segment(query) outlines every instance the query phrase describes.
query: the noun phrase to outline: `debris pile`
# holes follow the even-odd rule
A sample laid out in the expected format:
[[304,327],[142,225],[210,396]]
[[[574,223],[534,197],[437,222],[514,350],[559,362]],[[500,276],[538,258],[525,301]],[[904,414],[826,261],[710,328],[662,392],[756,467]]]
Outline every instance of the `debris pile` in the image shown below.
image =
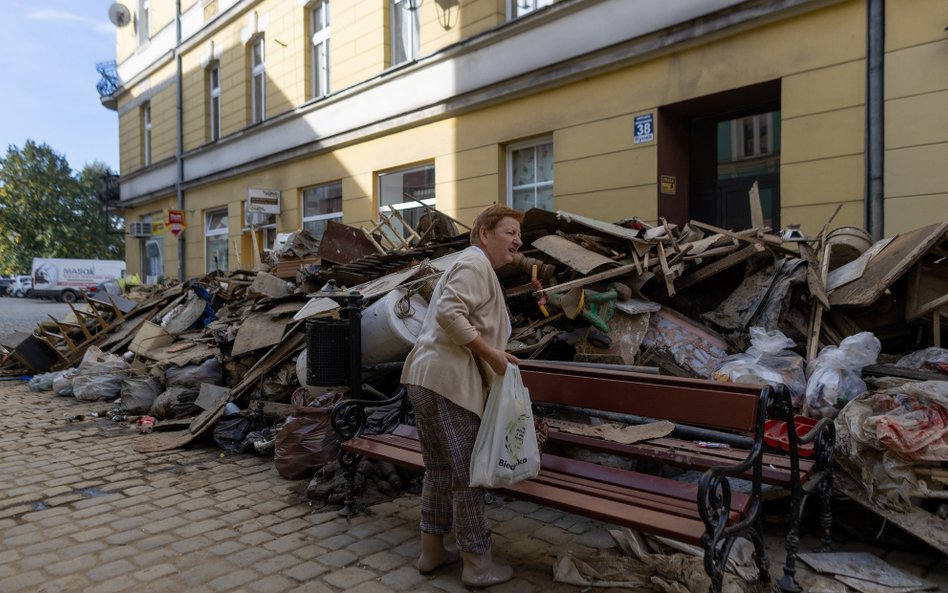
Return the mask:
[[[946,422],[941,395],[948,368],[939,316],[948,304],[948,222],[939,222],[874,243],[863,230],[845,226],[829,231],[832,218],[814,238],[795,230],[772,232],[757,215],[753,228],[735,231],[692,220],[680,226],[662,219],[653,225],[635,217],[610,223],[574,213],[528,210],[522,225],[523,247],[514,262],[498,271],[513,322],[508,351],[522,358],[649,368],[670,375],[748,382],[784,382],[790,389],[799,415],[841,417],[837,424],[851,423],[848,408],[858,402],[880,427],[904,420],[881,420],[920,388],[929,398],[915,397],[910,408]],[[432,287],[459,252],[469,245],[469,228],[428,206],[420,223],[413,227],[396,212],[368,230],[330,221],[320,241],[304,230],[284,236],[262,257],[260,269],[211,274],[182,284],[138,287],[121,296],[88,297],[85,307],[72,307],[68,318],[1,339],[4,374],[32,374],[40,387],[75,396],[87,357],[113,356],[128,368],[109,368],[122,384],[97,391],[97,398],[119,401],[116,416],[132,419],[145,413],[158,419],[153,433],[142,437],[144,450],[178,447],[212,429],[230,403],[243,415],[257,414],[258,421],[242,423],[268,453],[295,409],[324,406],[320,397],[351,385],[307,386],[307,320],[346,320],[342,300],[356,291],[362,298],[362,388],[380,395],[397,389],[398,369],[418,333]],[[910,458],[913,472],[931,476],[909,498],[945,499],[944,463],[948,460],[943,445],[930,455]],[[859,455],[862,446],[883,450],[888,443],[881,428],[873,435],[861,428],[859,443],[840,447],[840,454]],[[901,484],[903,471],[887,478]]]

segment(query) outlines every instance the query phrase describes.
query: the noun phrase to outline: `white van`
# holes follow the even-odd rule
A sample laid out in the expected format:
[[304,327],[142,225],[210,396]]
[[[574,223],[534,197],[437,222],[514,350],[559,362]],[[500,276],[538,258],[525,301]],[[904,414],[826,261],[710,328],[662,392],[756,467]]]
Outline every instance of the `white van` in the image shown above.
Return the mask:
[[51,298],[70,303],[75,302],[83,292],[95,292],[99,283],[125,277],[125,261],[110,260],[34,258],[32,265],[33,286],[32,291],[34,297]]

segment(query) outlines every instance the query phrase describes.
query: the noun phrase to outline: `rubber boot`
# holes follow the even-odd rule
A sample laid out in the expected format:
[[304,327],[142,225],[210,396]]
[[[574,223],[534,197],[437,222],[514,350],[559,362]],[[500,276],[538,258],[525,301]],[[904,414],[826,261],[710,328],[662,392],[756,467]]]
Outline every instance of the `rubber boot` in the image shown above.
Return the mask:
[[453,548],[446,548],[443,542],[443,535],[439,534],[432,534],[421,532],[421,553],[417,565],[419,572],[426,575],[431,573],[443,566],[457,561],[459,558],[459,554],[457,550]]
[[461,578],[463,585],[474,587],[485,587],[502,583],[508,581],[513,577],[513,570],[511,566],[494,561],[489,550],[482,554],[466,552],[460,552],[463,559],[463,568]]

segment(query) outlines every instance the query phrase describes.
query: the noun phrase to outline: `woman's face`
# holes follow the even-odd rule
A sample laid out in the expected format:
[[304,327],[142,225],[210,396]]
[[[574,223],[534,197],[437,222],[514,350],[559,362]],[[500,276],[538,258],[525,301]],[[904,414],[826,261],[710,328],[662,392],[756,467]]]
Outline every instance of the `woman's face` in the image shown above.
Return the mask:
[[481,247],[486,254],[493,268],[499,268],[506,264],[511,263],[515,254],[522,244],[520,236],[520,224],[515,218],[503,217],[494,229],[487,230],[481,227],[480,232]]

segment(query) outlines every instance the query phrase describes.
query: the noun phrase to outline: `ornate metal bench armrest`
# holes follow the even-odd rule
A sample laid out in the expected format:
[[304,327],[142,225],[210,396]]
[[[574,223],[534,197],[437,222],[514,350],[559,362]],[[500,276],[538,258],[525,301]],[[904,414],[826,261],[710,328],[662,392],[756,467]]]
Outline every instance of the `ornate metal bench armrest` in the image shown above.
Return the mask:
[[381,400],[371,399],[345,399],[337,403],[333,408],[330,419],[333,427],[342,442],[361,435],[366,427],[367,419],[366,409],[381,407],[395,403],[399,403],[404,407],[407,403],[407,390],[402,386],[396,394],[390,398]]

